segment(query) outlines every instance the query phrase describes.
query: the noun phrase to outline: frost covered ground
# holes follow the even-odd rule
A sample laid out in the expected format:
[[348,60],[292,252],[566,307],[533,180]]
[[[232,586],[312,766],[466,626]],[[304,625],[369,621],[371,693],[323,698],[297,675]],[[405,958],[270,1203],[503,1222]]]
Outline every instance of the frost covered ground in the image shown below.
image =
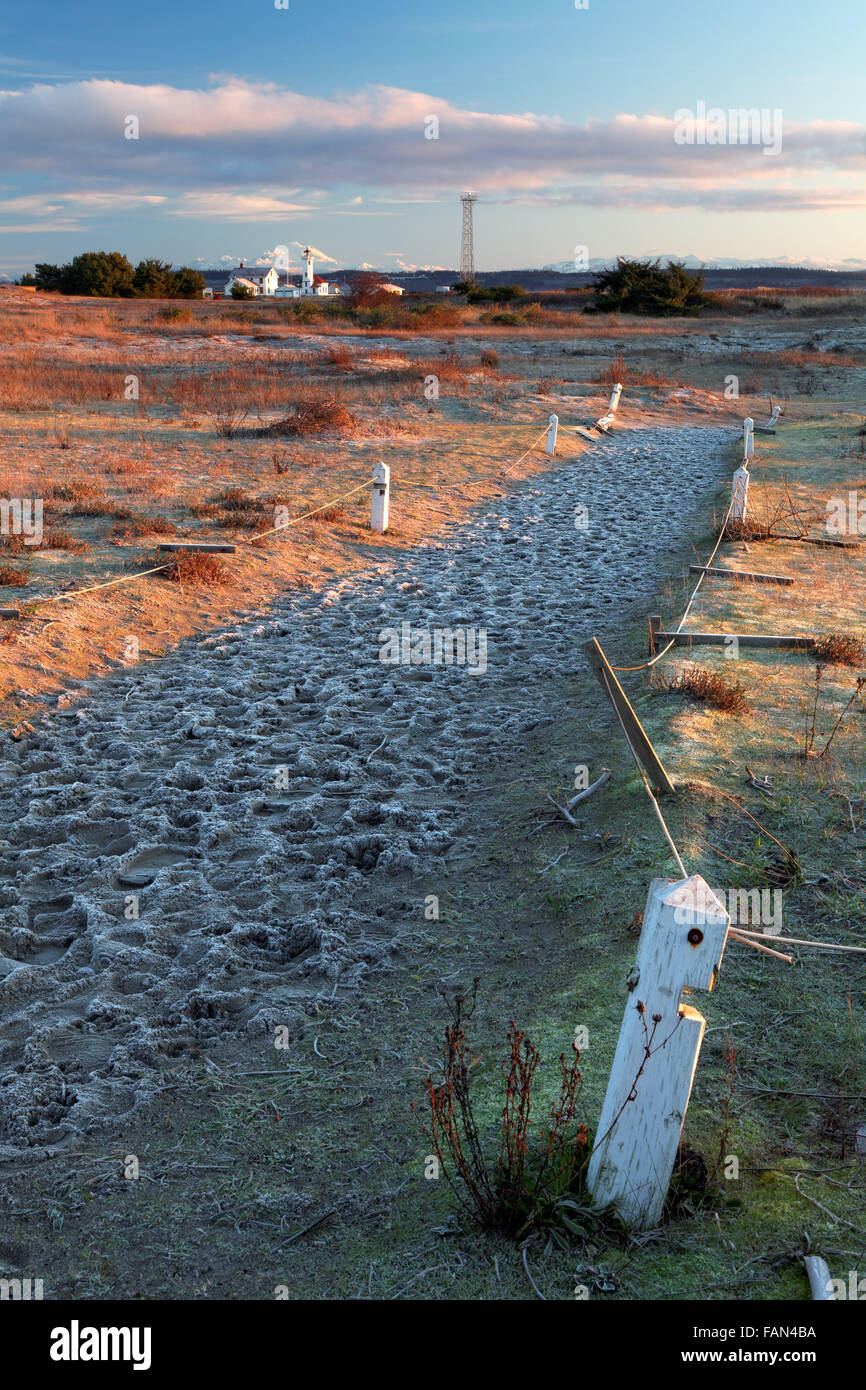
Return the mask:
[[[553,717],[546,698],[550,672],[575,671],[575,699],[587,680],[577,644],[594,630],[604,631],[623,604],[653,594],[673,537],[681,541],[700,498],[730,470],[724,447],[733,431],[715,427],[624,432],[526,485],[510,480],[510,494],[412,552],[374,565],[325,591],[293,592],[239,626],[189,640],[162,660],[128,669],[61,699],[26,741],[7,743],[0,762],[0,1134],[0,1155],[69,1143],[149,1104],[168,1060],[238,1031],[299,1034],[312,1001],[363,988],[367,972],[384,970],[437,862],[467,845],[465,829],[477,773],[490,759],[518,754],[523,734]],[[413,634],[468,628],[475,634],[474,665],[385,664],[381,633],[409,622]],[[588,508],[588,530],[574,525],[580,507]]]

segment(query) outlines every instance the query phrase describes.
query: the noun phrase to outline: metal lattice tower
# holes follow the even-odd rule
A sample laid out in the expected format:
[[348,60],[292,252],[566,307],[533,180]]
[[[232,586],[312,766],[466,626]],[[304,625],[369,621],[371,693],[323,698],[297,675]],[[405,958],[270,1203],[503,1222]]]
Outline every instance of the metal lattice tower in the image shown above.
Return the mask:
[[462,218],[461,279],[465,281],[474,279],[475,270],[474,259],[473,220],[473,205],[477,197],[473,192],[467,191],[461,197],[463,213]]

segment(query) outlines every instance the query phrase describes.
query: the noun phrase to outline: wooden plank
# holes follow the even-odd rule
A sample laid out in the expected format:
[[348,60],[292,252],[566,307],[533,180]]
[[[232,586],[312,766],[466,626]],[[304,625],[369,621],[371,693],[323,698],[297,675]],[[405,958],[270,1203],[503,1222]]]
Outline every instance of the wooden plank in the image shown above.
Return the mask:
[[620,716],[637,755],[647,774],[651,786],[656,792],[674,794],[675,788],[626,696],[596,639],[592,638],[582,645],[582,649],[596,678],[609,695]]
[[715,645],[722,646],[734,638],[740,646],[763,648],[797,648],[809,650],[815,647],[815,636],[728,633],[687,631],[677,632],[659,632],[655,635],[663,642],[672,642],[677,645]]
[[165,542],[158,545],[159,551],[168,552],[194,552],[217,553],[232,553],[236,551],[236,545],[231,543],[189,542]]
[[579,427],[575,427],[575,432],[582,436],[585,439],[592,443],[597,442],[596,437],[591,433],[590,429],[578,426]]
[[772,427],[756,425],[753,427],[754,433],[758,433],[770,435],[774,435],[778,432]]
[[21,616],[20,610],[12,607],[0,607],[0,618],[7,618],[5,619],[16,618]]
[[690,573],[701,573],[716,577],[745,579],[750,581],[790,585],[796,582],[795,577],[714,567],[704,567],[692,564],[689,568]]
[[853,549],[865,543],[861,540],[855,539],[843,540],[839,539],[821,538],[805,536],[799,537],[779,536],[772,539],[794,540],[823,547],[847,549]]

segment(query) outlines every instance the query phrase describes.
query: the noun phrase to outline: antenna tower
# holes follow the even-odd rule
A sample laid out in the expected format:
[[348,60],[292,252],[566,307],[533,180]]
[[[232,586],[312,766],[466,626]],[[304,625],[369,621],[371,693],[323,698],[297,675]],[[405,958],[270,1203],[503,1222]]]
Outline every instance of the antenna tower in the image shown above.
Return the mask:
[[468,191],[461,195],[462,211],[461,277],[462,280],[473,280],[475,274],[473,229],[473,205],[477,198],[475,193]]

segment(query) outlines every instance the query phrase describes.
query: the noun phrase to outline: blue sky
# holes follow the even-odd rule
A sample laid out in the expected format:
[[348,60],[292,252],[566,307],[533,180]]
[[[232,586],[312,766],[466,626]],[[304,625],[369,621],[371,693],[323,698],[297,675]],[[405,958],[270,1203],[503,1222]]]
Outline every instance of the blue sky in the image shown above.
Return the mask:
[[[842,262],[866,257],[866,82],[866,9],[859,0],[831,0],[819,7],[801,0],[731,0],[713,8],[672,0],[591,0],[584,10],[565,0],[414,3],[293,0],[282,10],[269,0],[243,4],[154,1],[131,7],[95,0],[80,8],[50,1],[0,18],[0,210],[0,269],[8,273],[97,246],[199,264],[263,258],[278,244],[310,241],[341,265],[455,265],[459,238],[459,191],[477,188],[476,236],[479,267],[487,269],[570,261],[579,245],[593,258],[650,252]],[[674,113],[712,106],[780,111],[784,138],[772,156],[757,145],[686,146],[674,142]],[[128,115],[140,120],[139,139],[123,139]],[[425,139],[425,120],[437,116],[438,140]]]

